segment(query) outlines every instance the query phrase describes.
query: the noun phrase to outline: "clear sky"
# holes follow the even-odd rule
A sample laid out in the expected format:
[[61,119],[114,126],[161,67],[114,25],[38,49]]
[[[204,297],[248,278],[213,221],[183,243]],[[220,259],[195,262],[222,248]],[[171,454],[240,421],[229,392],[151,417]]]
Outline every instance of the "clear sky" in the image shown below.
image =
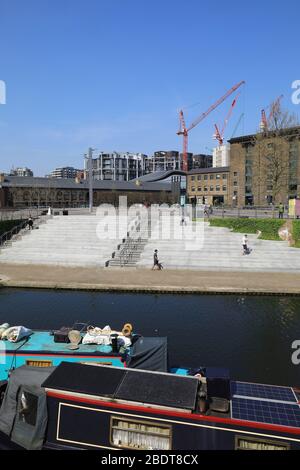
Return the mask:
[[[38,175],[43,176],[57,166],[69,165],[83,168],[83,155],[90,145],[100,150],[141,152],[150,154],[156,150],[181,150],[182,140],[176,134],[178,123],[177,109],[199,103],[185,112],[188,124],[241,79],[247,81],[225,135],[229,139],[240,115],[246,113],[237,135],[254,132],[259,125],[260,110],[281,94],[285,94],[283,104],[292,111],[299,114],[300,107],[291,103],[292,82],[300,78],[299,57],[300,37],[299,30],[300,0],[273,1],[253,0],[247,2],[232,0],[223,1],[179,0],[0,0],[0,79],[5,81],[7,89],[7,103],[0,106],[0,170],[8,171],[13,166],[29,166]],[[222,124],[231,102],[230,98],[189,134],[189,149],[195,153],[205,152],[215,144],[212,138],[215,122]]]

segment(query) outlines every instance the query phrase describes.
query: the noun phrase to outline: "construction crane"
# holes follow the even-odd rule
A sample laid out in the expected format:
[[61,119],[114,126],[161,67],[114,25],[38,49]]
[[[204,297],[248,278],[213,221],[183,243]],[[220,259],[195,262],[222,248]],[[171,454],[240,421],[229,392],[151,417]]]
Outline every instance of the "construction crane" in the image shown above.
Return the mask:
[[245,81],[241,81],[230,89],[205,112],[200,115],[197,119],[196,118],[188,128],[186,125],[183,110],[180,110],[179,115],[180,127],[177,135],[183,135],[183,150],[182,154],[183,162],[183,172],[188,170],[187,160],[188,146],[188,136],[189,132],[208,116],[209,114],[221,104],[233,93],[241,86],[246,83]]
[[267,118],[266,114],[265,109],[262,109],[261,114],[260,130],[263,132],[264,132],[268,131],[269,125],[269,123],[273,115],[278,111],[280,104],[280,102],[283,97],[283,95],[280,95],[275,101],[271,103],[271,105],[266,109],[271,108],[270,111],[268,118]]
[[234,99],[231,105],[228,113],[225,119],[221,133],[216,123],[215,126],[214,124],[216,132],[214,136],[215,139],[218,140],[220,146],[223,145],[224,139],[224,133],[231,116],[234,108],[236,104],[239,94],[234,98]]
[[231,139],[234,138],[234,137],[241,122],[244,117],[244,115],[246,114],[242,113],[239,118],[235,127],[231,136]]

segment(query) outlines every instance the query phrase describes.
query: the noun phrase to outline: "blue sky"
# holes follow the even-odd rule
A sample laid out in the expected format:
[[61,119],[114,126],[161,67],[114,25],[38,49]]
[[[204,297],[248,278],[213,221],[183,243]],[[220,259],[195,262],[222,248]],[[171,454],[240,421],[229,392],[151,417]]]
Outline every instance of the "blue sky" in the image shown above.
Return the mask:
[[[291,83],[300,78],[299,61],[299,2],[295,0],[281,2],[253,0],[249,3],[234,0],[207,2],[194,0],[0,0],[0,79],[7,83],[7,104],[0,106],[0,170],[8,171],[12,166],[29,166],[38,175],[43,175],[60,165],[83,166],[83,155],[89,146],[102,150],[114,150],[150,153],[162,149],[181,149],[182,141],[176,134],[178,123],[177,109],[199,103],[186,111],[187,124],[204,111],[233,85],[241,80],[246,82],[225,136],[229,139],[241,113],[246,113],[237,134],[250,133],[257,129],[260,118],[260,110],[281,94],[285,94],[283,104],[293,112],[299,113],[299,107],[291,103]],[[194,152],[205,152],[215,144],[212,138],[215,122],[222,124],[231,102],[230,98],[189,134],[189,149]]]

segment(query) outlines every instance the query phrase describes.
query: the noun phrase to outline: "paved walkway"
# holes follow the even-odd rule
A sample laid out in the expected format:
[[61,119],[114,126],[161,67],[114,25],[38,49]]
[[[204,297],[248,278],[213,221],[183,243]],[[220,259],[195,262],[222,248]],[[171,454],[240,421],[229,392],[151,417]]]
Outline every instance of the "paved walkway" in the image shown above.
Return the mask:
[[12,265],[0,264],[0,285],[14,287],[28,287],[41,288],[101,290],[154,292],[208,293],[253,293],[300,294],[300,273],[259,273],[233,272],[227,273],[208,271],[174,270],[152,271],[148,269],[122,268],[118,269],[92,268],[79,268],[31,265]]

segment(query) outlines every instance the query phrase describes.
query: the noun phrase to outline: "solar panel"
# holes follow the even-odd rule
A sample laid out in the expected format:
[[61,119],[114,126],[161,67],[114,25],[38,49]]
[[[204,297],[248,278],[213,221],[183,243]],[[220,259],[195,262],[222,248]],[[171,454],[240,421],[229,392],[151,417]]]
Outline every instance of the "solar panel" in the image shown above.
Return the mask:
[[232,396],[251,397],[259,399],[273,400],[285,402],[290,402],[297,403],[297,400],[293,391],[290,387],[276,386],[259,384],[242,382],[232,382]]
[[245,398],[238,398],[234,397],[232,400],[232,406],[231,410],[232,418],[235,419],[245,420],[255,422],[272,424],[293,427],[300,427],[300,409],[299,405],[291,403],[286,403],[270,401],[249,399]]
[[199,382],[193,377],[185,377],[168,374],[158,374],[127,369],[126,377],[122,380],[114,398],[132,401],[147,403],[157,405],[188,409],[193,410],[195,407]]

